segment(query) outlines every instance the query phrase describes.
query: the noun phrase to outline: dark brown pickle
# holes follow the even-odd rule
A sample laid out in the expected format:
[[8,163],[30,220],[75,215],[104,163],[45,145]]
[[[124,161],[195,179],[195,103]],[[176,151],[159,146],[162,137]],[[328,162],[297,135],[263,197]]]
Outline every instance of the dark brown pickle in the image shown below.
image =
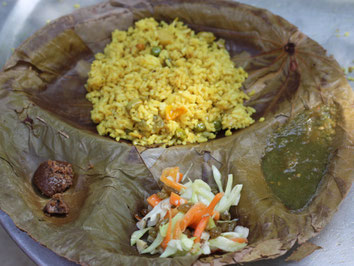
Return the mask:
[[64,201],[61,194],[54,194],[52,198],[45,206],[43,210],[45,214],[45,215],[50,216],[55,215],[66,216],[69,212],[69,208],[67,204]]
[[161,199],[165,199],[169,197],[169,193],[167,192],[163,189],[163,190],[157,193],[157,196]]
[[221,228],[217,226],[209,230],[210,238],[213,239],[219,236],[222,232]]
[[180,193],[178,191],[165,185],[164,185],[162,190],[166,192],[166,194],[167,192],[169,197],[172,192],[173,192],[177,194]]
[[142,217],[146,216],[149,212],[149,210],[144,208],[144,209],[141,210],[140,213]]
[[227,212],[225,212],[220,215],[220,219],[224,221],[228,221],[231,220],[231,216],[229,212],[225,211]]
[[41,191],[41,193],[51,198],[54,194],[62,193],[70,187],[73,183],[74,173],[73,168],[71,164],[67,162],[51,160],[47,160],[49,161],[42,162],[34,174],[33,181],[34,185]]
[[188,212],[188,210],[195,204],[191,203],[186,203],[181,205],[177,208],[178,210],[179,211],[184,213]]
[[220,225],[219,225],[223,233],[224,232],[229,232],[234,231],[235,227],[236,227],[237,223],[236,221],[229,221],[231,222],[220,223]]
[[188,228],[183,232],[185,235],[186,235],[190,238],[194,236],[193,232]]
[[[155,227],[157,228],[161,227],[159,226],[165,224],[169,222],[169,220],[170,219],[166,218],[162,220],[157,223]],[[158,219],[156,220],[159,220],[159,216]]]
[[156,226],[152,228],[149,230],[149,236],[154,239],[156,238],[158,233],[159,227]]

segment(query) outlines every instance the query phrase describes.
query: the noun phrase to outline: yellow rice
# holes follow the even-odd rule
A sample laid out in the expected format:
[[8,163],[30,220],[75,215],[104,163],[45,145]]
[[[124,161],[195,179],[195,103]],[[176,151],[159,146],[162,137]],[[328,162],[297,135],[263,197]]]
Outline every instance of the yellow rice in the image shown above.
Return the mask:
[[[256,111],[252,108],[243,106],[243,102],[249,98],[240,88],[247,77],[247,73],[240,67],[236,68],[230,58],[229,54],[225,48],[225,42],[221,39],[217,40],[213,34],[208,32],[202,32],[196,33],[177,19],[170,24],[156,21],[152,18],[146,18],[136,22],[134,27],[130,27],[127,31],[115,30],[112,34],[112,42],[106,46],[103,53],[98,53],[93,61],[86,86],[88,92],[86,97],[94,105],[91,114],[92,120],[98,124],[97,128],[99,135],[108,135],[118,141],[122,139],[130,140],[136,145],[144,145],[161,144],[170,145],[203,142],[215,138],[218,121],[222,123],[222,129],[226,130],[226,135],[231,135],[231,129],[244,128],[255,122],[250,116]],[[158,56],[153,54],[152,47],[160,47],[161,51]],[[169,117],[165,112],[171,112],[178,117]],[[182,108],[185,112],[178,113]]]

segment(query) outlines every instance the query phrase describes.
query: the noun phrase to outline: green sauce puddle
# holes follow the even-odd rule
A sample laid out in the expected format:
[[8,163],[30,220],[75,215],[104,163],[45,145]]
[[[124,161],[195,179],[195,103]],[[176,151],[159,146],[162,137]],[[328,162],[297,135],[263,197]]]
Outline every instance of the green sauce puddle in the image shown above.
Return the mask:
[[313,197],[321,180],[325,173],[332,149],[332,144],[335,133],[335,110],[333,107],[324,106],[305,111],[281,127],[269,138],[262,162],[262,168],[266,181],[273,192],[283,203],[288,209],[295,210],[303,208]]

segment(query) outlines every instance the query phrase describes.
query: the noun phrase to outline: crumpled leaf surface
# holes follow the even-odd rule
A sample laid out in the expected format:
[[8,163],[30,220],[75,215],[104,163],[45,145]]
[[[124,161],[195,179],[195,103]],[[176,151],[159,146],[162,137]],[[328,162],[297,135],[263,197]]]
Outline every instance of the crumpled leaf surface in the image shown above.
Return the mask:
[[[354,121],[353,94],[337,62],[326,54],[324,49],[285,20],[264,10],[229,1],[201,1],[115,0],[78,10],[47,25],[19,47],[6,64],[0,74],[0,166],[2,170],[0,192],[0,208],[11,216],[16,225],[42,244],[68,259],[84,264],[179,265],[215,263],[215,265],[279,257],[297,242],[301,244],[320,232],[329,221],[351,186],[354,162],[353,144]],[[144,148],[98,136],[90,117],[91,106],[85,98],[84,86],[90,62],[96,52],[101,51],[110,40],[110,34],[115,28],[125,30],[136,20],[149,16],[169,21],[178,17],[197,31],[211,31],[227,41],[227,47],[235,63],[244,67],[250,75],[243,88],[248,92],[255,91],[248,103],[257,109],[256,118],[264,116],[265,122],[257,123],[246,129],[235,132],[232,136],[218,139],[203,144],[164,148]],[[212,182],[210,167],[213,163],[220,168],[223,177],[232,172],[235,183],[242,183],[244,187],[237,212],[241,224],[250,228],[249,246],[239,252],[208,257],[198,260],[194,256],[164,259],[139,255],[129,244],[129,238],[135,227],[133,215],[143,204],[145,198],[158,188],[157,180],[164,167],[176,165],[184,172],[192,165],[190,175],[192,179],[201,177],[207,181]],[[307,108],[330,103],[337,104],[340,116],[335,144],[336,151],[321,182],[316,196],[307,207],[299,212],[288,211],[266,185],[261,168],[261,161],[267,138],[279,124],[281,116],[290,119]],[[74,186],[63,195],[71,208],[71,213],[65,218],[46,217],[41,210],[46,201],[32,186],[31,178],[39,163],[49,158],[71,162],[77,175]]]
[[286,261],[299,261],[313,253],[315,251],[319,249],[321,249],[321,247],[314,244],[310,242],[305,242],[296,249],[290,256],[286,258]]

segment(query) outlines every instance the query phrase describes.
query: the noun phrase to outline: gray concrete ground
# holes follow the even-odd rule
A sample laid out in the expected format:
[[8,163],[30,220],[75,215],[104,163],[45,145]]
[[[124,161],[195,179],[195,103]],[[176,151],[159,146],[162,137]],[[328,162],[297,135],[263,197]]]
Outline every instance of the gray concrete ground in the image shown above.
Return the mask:
[[5,230],[3,229],[1,225],[0,226],[0,255],[1,265],[4,266],[34,266],[35,264],[27,256],[16,244],[9,236]]

